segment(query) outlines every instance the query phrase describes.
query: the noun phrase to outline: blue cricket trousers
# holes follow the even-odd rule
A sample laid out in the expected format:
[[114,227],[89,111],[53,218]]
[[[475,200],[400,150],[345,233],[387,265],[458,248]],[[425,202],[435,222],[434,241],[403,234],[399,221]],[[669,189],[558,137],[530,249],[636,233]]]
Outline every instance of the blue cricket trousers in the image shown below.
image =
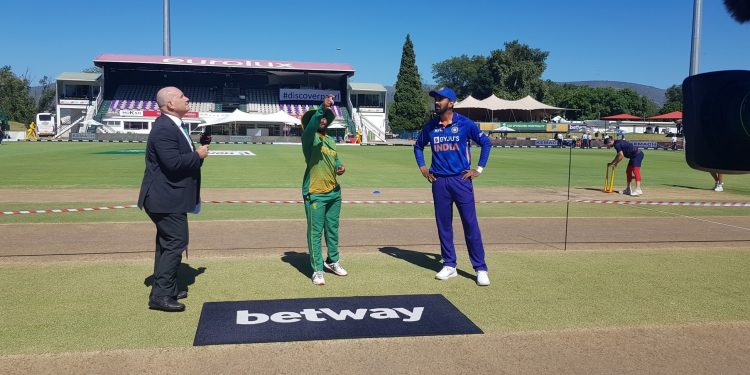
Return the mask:
[[455,201],[463,226],[465,239],[472,265],[475,270],[488,270],[485,261],[485,254],[482,242],[481,234],[477,219],[472,181],[468,179],[464,180],[460,174],[453,176],[438,176],[436,181],[432,185],[435,215],[443,262],[445,266],[456,267],[456,255],[453,240],[453,230],[452,226],[453,216],[453,204]]

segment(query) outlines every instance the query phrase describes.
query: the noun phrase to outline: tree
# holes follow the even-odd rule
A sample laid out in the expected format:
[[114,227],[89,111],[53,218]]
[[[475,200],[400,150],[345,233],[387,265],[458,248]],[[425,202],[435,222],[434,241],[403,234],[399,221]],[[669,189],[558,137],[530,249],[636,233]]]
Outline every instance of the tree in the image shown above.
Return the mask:
[[666,101],[659,112],[661,114],[667,113],[675,111],[682,111],[683,107],[683,101],[682,89],[681,85],[673,85],[667,89],[665,93],[665,97]]
[[494,93],[498,96],[505,99],[519,99],[529,95],[541,98],[545,88],[541,77],[546,68],[546,62],[549,52],[532,48],[515,40],[504,44],[505,49],[491,51],[488,61],[488,69],[494,83]]
[[394,101],[389,110],[388,117],[391,128],[395,131],[419,129],[427,119],[427,109],[428,103],[427,98],[422,89],[421,79],[418,71],[412,41],[407,33],[406,40],[403,45],[401,63],[395,87]]
[[55,95],[54,82],[50,82],[48,77],[44,76],[43,78],[39,80],[39,85],[43,88],[40,96],[37,103],[37,112],[54,112],[56,106],[55,99]]
[[465,55],[448,59],[433,65],[433,77],[438,83],[452,87],[459,97],[465,97],[470,94],[476,98],[483,99],[493,94],[505,99],[518,99],[530,95],[541,101],[545,99],[550,85],[540,78],[546,69],[546,62],[549,52],[532,48],[527,45],[515,40],[504,44],[504,49],[491,51],[489,57],[477,55],[470,58]]
[[6,112],[10,120],[25,123],[32,121],[35,109],[34,102],[29,92],[29,82],[28,78],[16,76],[12,71],[10,66],[5,66],[0,69],[0,111]]
[[456,93],[458,97],[462,99],[471,95],[476,98],[483,99],[489,96],[493,93],[493,83],[487,63],[487,58],[483,56],[477,55],[469,58],[466,54],[459,57],[456,57],[433,64],[433,77],[438,85],[451,87]]
[[103,71],[104,70],[100,67],[96,66],[92,66],[82,70],[83,73],[102,73]]
[[630,89],[617,90],[609,87],[594,88],[587,86],[578,86],[569,84],[559,85],[548,81],[546,84],[548,88],[547,103],[555,106],[574,109],[577,111],[569,111],[565,114],[570,120],[597,119],[603,116],[622,113],[628,113],[638,116],[647,117],[657,113],[657,106],[647,98]]

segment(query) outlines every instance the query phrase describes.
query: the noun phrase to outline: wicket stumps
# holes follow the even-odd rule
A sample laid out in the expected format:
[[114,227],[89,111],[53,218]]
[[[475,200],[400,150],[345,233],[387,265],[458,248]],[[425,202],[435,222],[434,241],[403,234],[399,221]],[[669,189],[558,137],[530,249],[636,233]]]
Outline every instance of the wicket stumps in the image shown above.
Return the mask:
[[606,193],[612,193],[613,191],[614,182],[615,178],[616,167],[607,165],[606,170],[604,182],[604,186],[603,191]]

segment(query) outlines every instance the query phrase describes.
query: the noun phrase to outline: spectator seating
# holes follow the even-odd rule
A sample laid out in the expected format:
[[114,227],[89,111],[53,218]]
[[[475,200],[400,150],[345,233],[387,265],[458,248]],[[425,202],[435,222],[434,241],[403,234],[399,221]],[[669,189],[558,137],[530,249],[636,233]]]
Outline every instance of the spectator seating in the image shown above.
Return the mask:
[[[307,102],[280,102],[278,91],[274,89],[248,89],[244,91],[245,99],[240,105],[240,109],[249,112],[272,113],[283,111],[295,117],[301,117],[307,111],[318,107],[319,103]],[[120,110],[159,110],[155,98],[160,86],[136,85],[119,85],[113,98],[103,102],[102,108],[107,108],[100,110],[100,118],[105,112],[116,113]],[[183,87],[183,91],[190,99],[190,111],[195,112],[211,112],[215,111],[222,112],[222,103],[221,93],[206,87]],[[334,104],[333,109],[336,116],[346,122],[350,132],[354,129],[351,117],[346,108]]]
[[[123,85],[119,85],[113,98],[110,103],[108,112],[116,112],[120,110],[158,110],[158,106],[155,99],[156,94],[159,89],[159,86]],[[182,90],[190,100],[190,110],[194,112],[205,112],[214,111],[215,105],[212,91],[205,87],[186,87]]]
[[280,111],[279,102],[279,96],[277,90],[261,89],[248,89],[245,94],[247,103],[247,111],[250,112],[273,113]]
[[[285,102],[280,104],[280,110],[284,111],[293,116],[302,116],[306,112],[311,109],[317,108],[319,104],[307,102],[302,103],[290,102]],[[332,109],[337,117],[341,117],[343,113],[342,108],[335,104]]]

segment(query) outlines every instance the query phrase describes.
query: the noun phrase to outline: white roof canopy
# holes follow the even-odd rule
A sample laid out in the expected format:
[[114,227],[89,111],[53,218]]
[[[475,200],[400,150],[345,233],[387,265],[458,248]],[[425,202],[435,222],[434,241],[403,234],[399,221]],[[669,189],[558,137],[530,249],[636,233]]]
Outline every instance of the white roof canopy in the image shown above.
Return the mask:
[[484,108],[484,106],[481,101],[477,99],[470,95],[462,101],[456,103],[453,108]]
[[198,128],[229,123],[273,123],[296,124],[300,124],[300,120],[282,111],[270,114],[251,113],[247,113],[237,109],[235,111],[222,118],[217,119],[198,125]]
[[454,105],[454,108],[476,108],[485,109],[493,111],[500,110],[524,110],[528,111],[541,110],[564,110],[565,108],[554,107],[540,102],[529,96],[527,96],[521,99],[512,101],[499,98],[493,94],[489,97],[482,100],[478,100],[470,96]]

